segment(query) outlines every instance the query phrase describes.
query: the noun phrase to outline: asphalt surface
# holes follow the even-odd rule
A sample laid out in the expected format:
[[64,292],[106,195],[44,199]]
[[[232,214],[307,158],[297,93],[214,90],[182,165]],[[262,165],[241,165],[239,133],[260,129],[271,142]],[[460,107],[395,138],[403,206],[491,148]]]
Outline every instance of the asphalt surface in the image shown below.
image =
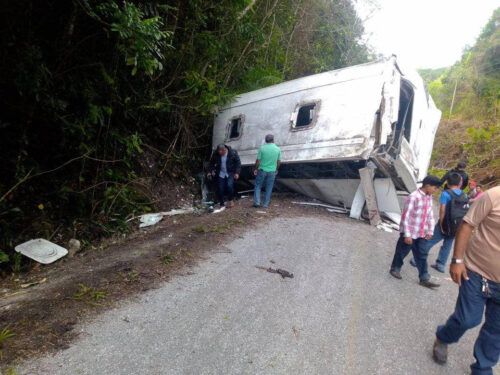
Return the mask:
[[[177,277],[159,289],[151,291],[104,314],[91,323],[81,326],[81,337],[68,349],[51,356],[23,364],[18,370],[19,374],[262,374],[468,374],[472,356],[472,348],[478,329],[468,332],[460,343],[451,347],[448,366],[439,366],[432,362],[431,351],[436,325],[445,321],[453,308],[458,289],[445,275],[433,273],[441,277],[442,287],[435,291],[418,286],[416,270],[409,265],[404,267],[402,282],[387,274],[397,234],[385,232],[346,218],[304,217],[275,219],[241,235],[213,252],[209,259],[200,263],[191,275]],[[255,266],[281,268],[294,273],[294,279],[284,278]]]

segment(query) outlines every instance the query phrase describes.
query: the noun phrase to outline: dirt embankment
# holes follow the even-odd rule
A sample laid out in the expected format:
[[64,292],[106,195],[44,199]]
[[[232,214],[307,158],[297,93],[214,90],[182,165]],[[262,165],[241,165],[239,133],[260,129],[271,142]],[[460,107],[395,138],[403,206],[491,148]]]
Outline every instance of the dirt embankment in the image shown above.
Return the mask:
[[[290,216],[306,211],[333,217],[323,209],[291,205],[291,196],[281,196],[274,199],[273,207],[265,212],[251,208],[251,199],[239,200],[234,208],[218,214],[207,213],[166,217],[158,224],[145,230],[138,231],[126,239],[78,254],[75,258],[65,258],[51,265],[35,268],[30,273],[3,280],[0,292],[0,330],[6,327],[16,335],[4,341],[0,369],[19,360],[64,348],[79,334],[74,329],[76,324],[114,306],[121,301],[160,285],[174,276],[190,274],[191,267],[209,251],[226,251],[223,246],[224,240],[236,236],[249,227],[286,213]],[[31,283],[43,282],[30,287],[25,286]]]
[[449,120],[443,119],[436,134],[431,165],[435,172],[447,170],[456,166],[457,162],[463,160],[468,162],[467,170],[471,178],[488,187],[497,185],[500,181],[500,136],[498,127],[487,127],[464,120]]

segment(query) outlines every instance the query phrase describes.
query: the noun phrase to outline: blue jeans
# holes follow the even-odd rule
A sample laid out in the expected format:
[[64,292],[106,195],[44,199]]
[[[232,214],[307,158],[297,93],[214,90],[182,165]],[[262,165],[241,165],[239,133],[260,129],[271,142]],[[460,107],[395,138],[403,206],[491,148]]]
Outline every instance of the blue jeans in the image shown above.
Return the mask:
[[255,182],[254,199],[254,205],[260,206],[261,202],[261,190],[264,185],[265,193],[263,207],[267,208],[269,206],[272,192],[276,175],[276,172],[266,172],[262,170],[258,170]]
[[427,257],[430,248],[426,245],[428,241],[423,238],[413,239],[413,243],[409,245],[404,242],[404,235],[400,233],[400,237],[396,245],[396,248],[393,260],[391,266],[391,270],[399,272],[403,266],[404,260],[411,250],[413,252],[413,256],[419,273],[419,277],[420,281],[426,281],[430,279],[430,275],[428,272]]
[[444,269],[447,263],[452,247],[454,239],[454,236],[447,236],[442,233],[441,228],[439,223],[435,226],[432,239],[427,241],[428,246],[430,251],[433,246],[437,244],[441,241],[444,241],[441,247],[437,258],[436,263],[440,268]]
[[483,291],[483,278],[478,274],[468,269],[469,281],[462,281],[454,313],[450,316],[445,325],[439,326],[436,333],[437,338],[442,342],[447,344],[456,343],[468,329],[475,327],[481,323],[484,310],[485,312],[485,322],[482,327],[474,346],[474,356],[476,361],[471,367],[472,375],[493,375],[492,369],[498,361],[500,354],[500,283],[495,283],[491,281],[487,281],[489,288]]
[[224,199],[227,192],[227,195],[228,201],[232,201],[234,197],[234,177],[233,175],[229,175],[228,177],[223,178],[219,176],[217,178],[217,197],[220,204],[222,207],[224,204]]

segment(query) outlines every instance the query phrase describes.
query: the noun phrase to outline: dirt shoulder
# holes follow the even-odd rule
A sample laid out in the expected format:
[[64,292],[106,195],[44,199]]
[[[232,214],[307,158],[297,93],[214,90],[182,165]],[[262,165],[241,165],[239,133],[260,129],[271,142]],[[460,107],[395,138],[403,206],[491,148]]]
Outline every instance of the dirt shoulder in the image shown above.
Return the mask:
[[[166,217],[158,225],[137,232],[121,241],[84,252],[73,258],[65,258],[54,264],[37,268],[28,274],[9,280],[3,280],[0,292],[0,330],[7,327],[15,336],[4,341],[0,363],[0,368],[24,359],[65,348],[79,335],[74,329],[77,323],[93,318],[102,312],[149,289],[156,288],[174,276],[190,274],[190,268],[210,252],[225,251],[224,242],[231,237],[240,236],[242,232],[252,226],[263,224],[274,217],[310,214],[317,215],[336,216],[320,208],[292,205],[293,196],[284,195],[275,197],[272,208],[265,212],[250,207],[251,199],[242,199],[232,208],[218,214],[194,214]],[[25,286],[31,283],[37,284],[30,287]]]

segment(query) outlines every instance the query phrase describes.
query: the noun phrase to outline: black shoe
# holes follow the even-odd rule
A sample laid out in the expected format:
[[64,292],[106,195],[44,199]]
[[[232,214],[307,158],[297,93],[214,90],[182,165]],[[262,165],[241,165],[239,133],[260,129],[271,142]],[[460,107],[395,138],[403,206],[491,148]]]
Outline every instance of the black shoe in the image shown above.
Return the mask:
[[445,273],[445,271],[444,267],[436,263],[437,264],[433,264],[430,266],[436,270],[441,273]]
[[435,283],[430,281],[431,280],[423,280],[422,282],[421,280],[419,284],[422,286],[432,289],[439,287],[440,287],[440,284]]
[[254,204],[253,203],[253,208],[260,208],[260,205]]
[[446,363],[447,362],[448,350],[448,345],[442,342],[438,339],[436,338],[433,348],[433,358],[435,362],[442,365]]
[[394,270],[390,270],[390,272],[389,272],[394,278],[399,279],[400,279],[401,281],[402,277],[399,271]]

